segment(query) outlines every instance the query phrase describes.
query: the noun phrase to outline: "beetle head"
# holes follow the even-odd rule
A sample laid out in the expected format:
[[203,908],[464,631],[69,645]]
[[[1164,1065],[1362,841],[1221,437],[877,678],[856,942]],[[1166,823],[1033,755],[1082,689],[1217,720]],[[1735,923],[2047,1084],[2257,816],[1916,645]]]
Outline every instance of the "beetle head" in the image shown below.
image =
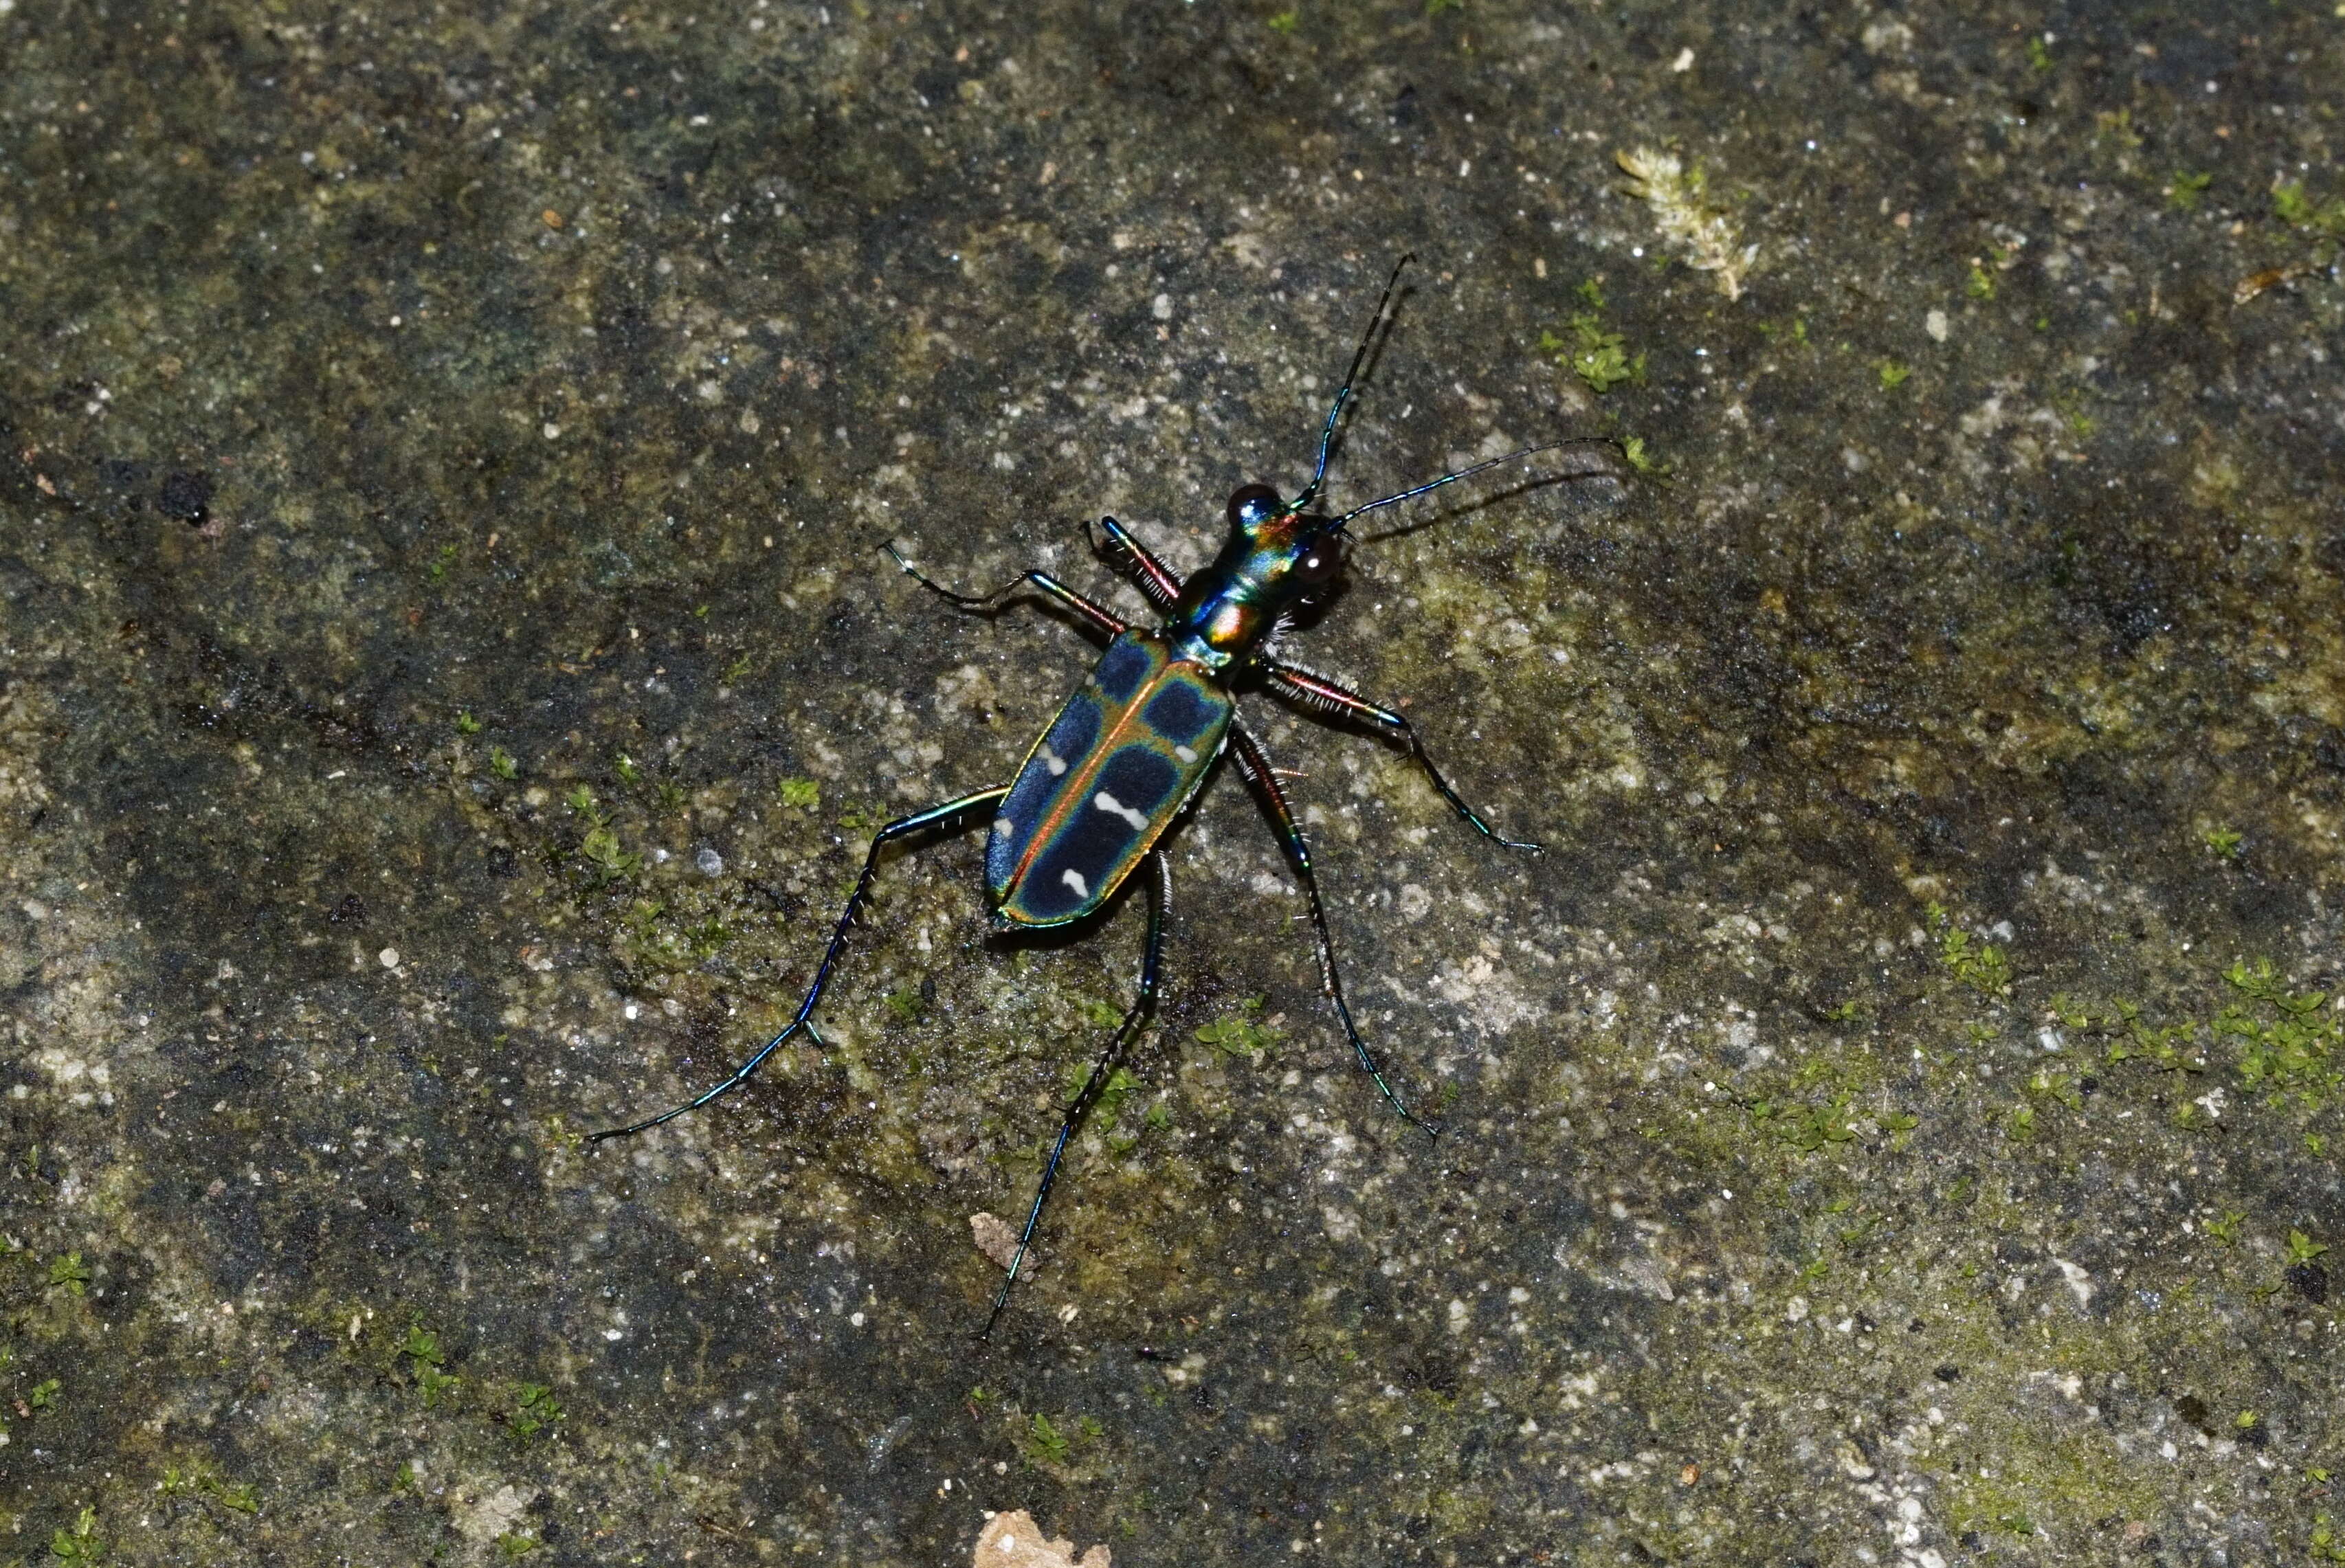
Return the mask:
[[1244,552],[1263,580],[1294,596],[1304,596],[1331,583],[1342,567],[1343,520],[1297,510],[1304,501],[1289,504],[1269,485],[1253,482],[1233,492],[1227,507],[1231,548]]

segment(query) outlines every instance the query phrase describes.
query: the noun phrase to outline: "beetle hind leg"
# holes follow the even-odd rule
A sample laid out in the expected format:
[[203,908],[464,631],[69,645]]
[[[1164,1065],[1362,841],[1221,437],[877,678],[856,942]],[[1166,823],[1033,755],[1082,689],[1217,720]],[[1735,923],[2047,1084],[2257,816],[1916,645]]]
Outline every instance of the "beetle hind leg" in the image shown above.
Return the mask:
[[1006,1306],[1025,1259],[1069,1142],[1101,1097],[1152,1013],[1158,989],[1163,932],[1170,908],[1170,875],[1162,852],[1157,849],[1147,856],[1152,871],[1143,962],[1136,996],[1078,1093],[1064,1109],[1061,1124],[1045,1164],[1013,1255],[979,1339],[989,1336]]
[[1353,1019],[1338,976],[1330,933],[1311,864],[1308,846],[1278,778],[1263,749],[1243,727],[1233,722],[1228,731],[1230,753],[1243,775],[1254,789],[1302,885],[1315,937],[1325,994],[1330,998],[1358,1062],[1387,1102],[1404,1120],[1436,1135],[1440,1128],[1413,1113],[1393,1087]]
[[895,839],[959,821],[999,804],[1009,793],[1006,785],[968,794],[884,824],[874,836],[858,878],[836,925],[817,973],[791,1021],[725,1077],[692,1099],[633,1124],[597,1131],[588,1137],[589,1145],[634,1135],[658,1127],[710,1103],[746,1082],[774,1052],[793,1037],[802,1033],[827,1049],[812,1017],[843,952],[849,931],[868,897],[883,847]]

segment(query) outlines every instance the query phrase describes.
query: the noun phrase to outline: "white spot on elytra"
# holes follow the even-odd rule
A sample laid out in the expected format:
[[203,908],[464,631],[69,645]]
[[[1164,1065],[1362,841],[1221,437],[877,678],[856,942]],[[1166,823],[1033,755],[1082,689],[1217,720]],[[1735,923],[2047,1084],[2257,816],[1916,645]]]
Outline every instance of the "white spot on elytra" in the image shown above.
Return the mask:
[[1122,819],[1136,831],[1144,831],[1148,824],[1148,818],[1142,812],[1124,805],[1111,794],[1103,790],[1095,794],[1093,804],[1096,808]]
[[1046,745],[1040,750],[1040,754],[1050,773],[1054,777],[1063,774],[1067,770],[1068,764]]
[[1198,757],[1194,750],[1184,744],[1176,744],[1173,748],[1175,754],[1184,764],[1194,764]]
[[991,824],[991,831],[995,835],[1007,838],[1014,835],[1016,830],[1016,824],[1005,815],[995,818]]
[[1089,895],[1088,885],[1084,877],[1074,869],[1070,868],[1062,871],[1061,881],[1076,894],[1078,897],[1087,898]]

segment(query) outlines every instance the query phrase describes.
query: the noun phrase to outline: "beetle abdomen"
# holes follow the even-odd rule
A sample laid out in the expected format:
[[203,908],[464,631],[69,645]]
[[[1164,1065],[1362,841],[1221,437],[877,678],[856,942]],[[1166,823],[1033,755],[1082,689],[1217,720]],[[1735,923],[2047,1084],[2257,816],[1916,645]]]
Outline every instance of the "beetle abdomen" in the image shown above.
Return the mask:
[[1171,659],[1161,634],[1127,631],[1109,647],[1091,678],[1068,701],[1023,764],[991,827],[987,857],[989,885],[1001,919],[1018,926],[1048,926],[1067,924],[1091,912],[1117,889],[1193,794],[1222,744],[1231,714],[1230,698],[1200,667]]

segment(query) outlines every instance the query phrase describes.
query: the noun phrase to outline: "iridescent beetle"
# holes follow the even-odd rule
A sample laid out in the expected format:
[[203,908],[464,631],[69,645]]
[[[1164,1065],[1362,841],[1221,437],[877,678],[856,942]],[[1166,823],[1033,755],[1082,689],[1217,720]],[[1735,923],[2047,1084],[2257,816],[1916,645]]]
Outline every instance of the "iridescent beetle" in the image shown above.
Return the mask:
[[1237,690],[1254,685],[1335,718],[1377,728],[1405,744],[1435,789],[1474,830],[1498,845],[1538,853],[1538,845],[1500,836],[1442,778],[1408,720],[1275,654],[1276,636],[1294,611],[1336,582],[1354,520],[1507,462],[1593,441],[1562,441],[1492,459],[1332,517],[1308,510],[1320,492],[1341,415],[1410,256],[1396,265],[1325,420],[1312,480],[1291,503],[1260,482],[1241,487],[1227,502],[1228,537],[1213,561],[1183,582],[1112,517],[1101,519],[1108,557],[1165,618],[1157,629],[1138,629],[1044,572],[1030,570],[990,595],[963,595],[930,581],[888,547],[901,570],[956,606],[988,612],[1030,586],[1112,640],[1097,665],[1033,745],[1010,784],[978,791],[887,824],[878,830],[809,988],[790,1022],[726,1077],[690,1101],[643,1121],[594,1134],[594,1142],[642,1132],[707,1104],[746,1081],[777,1048],[799,1032],[823,1046],[812,1017],[871,885],[882,847],[894,839],[990,814],[985,868],[994,919],[1002,929],[1033,931],[1065,926],[1095,915],[1145,862],[1150,871],[1150,908],[1138,994],[1064,1115],[982,1335],[999,1320],[1033,1239],[1065,1150],[1152,1012],[1171,893],[1161,842],[1225,751],[1260,798],[1304,892],[1325,991],[1360,1067],[1403,1119],[1430,1130],[1393,1089],[1353,1020],[1340,982],[1306,843],[1276,772],[1233,711]]

